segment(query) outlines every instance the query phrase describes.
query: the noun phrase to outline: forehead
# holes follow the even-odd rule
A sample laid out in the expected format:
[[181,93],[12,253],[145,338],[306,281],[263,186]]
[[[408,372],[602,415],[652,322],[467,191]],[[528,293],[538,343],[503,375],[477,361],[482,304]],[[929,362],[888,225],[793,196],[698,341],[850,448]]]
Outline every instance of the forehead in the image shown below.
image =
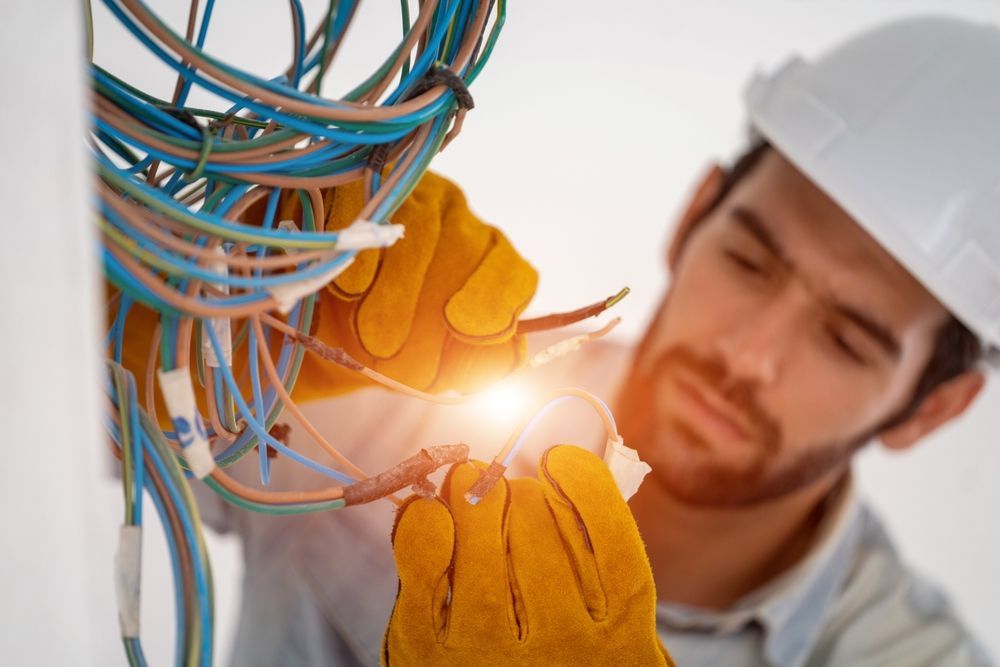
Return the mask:
[[752,211],[794,265],[798,274],[813,288],[824,295],[885,316],[898,332],[919,321],[933,327],[944,320],[946,312],[937,300],[836,203],[777,151],[768,150],[754,169],[736,185],[721,207],[724,218],[732,222],[732,216],[725,214],[741,207]]

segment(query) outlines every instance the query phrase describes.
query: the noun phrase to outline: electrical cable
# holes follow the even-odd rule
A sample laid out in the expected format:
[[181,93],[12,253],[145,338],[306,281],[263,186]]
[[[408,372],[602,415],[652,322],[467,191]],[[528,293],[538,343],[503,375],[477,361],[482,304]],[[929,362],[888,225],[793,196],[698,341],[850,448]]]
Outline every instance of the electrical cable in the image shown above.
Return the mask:
[[[368,368],[312,336],[319,290],[347,268],[362,250],[391,246],[403,231],[389,220],[416,186],[433,158],[457,136],[474,102],[469,89],[489,59],[505,21],[504,0],[423,0],[412,18],[408,0],[401,1],[402,38],[375,70],[340,99],[320,94],[358,8],[358,0],[333,0],[310,33],[301,0],[289,0],[291,47],[287,68],[273,76],[257,76],[205,51],[215,3],[191,1],[183,35],[175,32],[142,0],[102,0],[120,27],[177,76],[169,100],[156,97],[93,61],[93,29],[87,1],[87,57],[92,88],[90,145],[96,196],[95,220],[109,292],[108,318],[107,431],[120,465],[125,513],[119,547],[117,576],[123,647],[130,665],[146,665],[138,625],[143,498],[149,495],[165,533],[175,587],[176,665],[211,665],[214,632],[211,569],[190,484],[202,483],[233,505],[255,512],[283,515],[328,511],[383,498],[399,503],[394,494],[408,486],[426,493],[426,475],[439,467],[467,459],[465,445],[432,446],[370,478],[323,436],[291,398],[305,353],[316,354],[395,391],[424,400],[453,405],[475,400],[475,396],[440,396],[418,391]],[[268,490],[273,452],[332,479],[330,486],[310,491]],[[150,309],[157,315],[139,378],[121,366],[129,341],[125,330],[136,309]],[[362,179],[365,200],[353,224],[336,232],[325,229],[333,203],[329,189]],[[628,290],[577,311],[520,321],[518,333],[550,329],[601,314]],[[323,460],[315,460],[285,445],[274,429],[286,409],[321,448]],[[535,368],[609,332],[617,319],[597,331],[568,338],[532,357],[524,368]],[[225,470],[257,448],[259,487],[239,481]],[[204,108],[187,103],[195,91],[222,99],[222,109]],[[202,409],[194,398],[195,383],[204,389]],[[521,444],[508,442],[508,460]],[[168,414],[157,414],[161,398]]]
[[[269,328],[258,316],[282,309],[294,331],[307,333],[312,325],[316,290],[349,264],[359,250],[389,245],[399,236],[387,220],[413,188],[435,153],[460,126],[467,106],[457,100],[482,69],[493,43],[503,23],[504,4],[469,0],[427,0],[411,24],[404,2],[402,40],[378,69],[341,100],[325,99],[318,94],[357,8],[356,0],[335,1],[310,35],[300,0],[290,0],[292,51],[288,68],[279,77],[260,77],[219,61],[204,50],[215,2],[190,3],[184,35],[175,34],[140,0],[105,0],[104,4],[127,32],[177,75],[170,100],[158,99],[91,61],[93,127],[91,135],[103,259],[115,306],[109,315],[108,346],[112,360],[122,362],[129,313],[137,307],[154,309],[161,316],[149,346],[143,386],[147,404],[140,408],[135,379],[115,362],[109,366],[109,434],[122,465],[125,518],[120,553],[127,628],[123,624],[123,646],[130,665],[147,664],[137,630],[138,571],[134,536],[142,533],[142,497],[150,495],[167,536],[177,595],[176,665],[210,665],[212,645],[211,577],[188,479],[194,472],[191,445],[179,446],[189,422],[173,414],[174,430],[160,429],[154,375],[185,369],[190,361],[206,389],[210,426],[204,433],[225,443],[205,483],[228,500],[251,510],[280,514],[322,511],[344,506],[343,489],[364,476],[307,421],[289,396],[306,349],[283,334],[278,358],[272,358]],[[243,487],[222,470],[257,446],[263,483],[269,478],[268,450],[272,448],[347,485],[303,496]],[[327,214],[321,190],[370,175],[369,156],[379,145],[387,165],[373,182],[358,223],[338,233],[322,230]],[[289,449],[269,432],[284,409],[290,409],[346,475]],[[226,360],[242,348],[250,361],[248,401]],[[277,208],[289,198],[301,201],[301,227],[278,224]],[[226,110],[203,109],[186,104],[196,87],[226,100]],[[417,86],[444,71],[456,73],[461,84]],[[245,216],[260,200],[266,200],[264,220],[247,222]],[[87,55],[93,61],[93,28],[87,4]],[[375,496],[388,498],[395,489],[387,487]]]

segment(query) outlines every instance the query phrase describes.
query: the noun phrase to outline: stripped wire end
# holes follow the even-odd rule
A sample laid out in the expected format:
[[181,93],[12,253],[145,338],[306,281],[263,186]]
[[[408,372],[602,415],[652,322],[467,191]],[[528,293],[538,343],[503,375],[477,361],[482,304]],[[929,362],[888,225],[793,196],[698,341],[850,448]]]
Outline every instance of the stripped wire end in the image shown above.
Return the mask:
[[604,305],[605,309],[609,309],[615,305],[627,296],[630,292],[630,288],[626,286],[616,294],[608,299],[606,301]]
[[388,496],[408,486],[416,485],[418,493],[426,488],[426,476],[442,466],[468,461],[469,448],[466,444],[429,446],[393,467],[379,474],[344,487],[343,497],[347,506],[363,504]]
[[472,505],[476,505],[488,494],[503,475],[507,467],[494,460],[490,464],[486,469],[481,470],[478,478],[463,496],[466,501]]
[[520,320],[517,325],[518,335],[564,327],[601,314],[618,303],[630,293],[630,288],[626,286],[614,295],[603,300],[573,311],[553,314],[536,318]]

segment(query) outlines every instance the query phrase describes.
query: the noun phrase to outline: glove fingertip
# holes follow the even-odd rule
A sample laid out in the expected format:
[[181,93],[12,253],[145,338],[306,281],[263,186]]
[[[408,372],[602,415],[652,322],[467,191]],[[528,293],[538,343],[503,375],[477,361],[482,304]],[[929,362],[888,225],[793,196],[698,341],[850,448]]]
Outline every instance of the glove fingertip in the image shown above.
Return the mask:
[[346,300],[353,300],[361,297],[369,290],[376,276],[379,260],[379,249],[368,249],[359,252],[351,265],[342,273],[335,278],[330,285],[334,294]]
[[604,462],[590,451],[574,445],[556,445],[546,450],[539,462],[539,478],[557,484],[562,493],[569,495],[574,502],[580,493],[593,497],[598,494],[603,499],[617,504],[624,502],[612,476]]
[[455,535],[454,523],[449,509],[440,499],[411,496],[398,509],[391,537],[400,579],[404,582],[423,573],[432,578],[446,570],[450,565],[454,549]]
[[538,272],[521,257],[506,238],[498,230],[493,230],[494,243],[474,272],[460,289],[448,299],[444,309],[445,320],[455,336],[470,343],[490,343],[502,341],[512,336],[516,328],[518,315],[525,309],[536,292],[538,281]]

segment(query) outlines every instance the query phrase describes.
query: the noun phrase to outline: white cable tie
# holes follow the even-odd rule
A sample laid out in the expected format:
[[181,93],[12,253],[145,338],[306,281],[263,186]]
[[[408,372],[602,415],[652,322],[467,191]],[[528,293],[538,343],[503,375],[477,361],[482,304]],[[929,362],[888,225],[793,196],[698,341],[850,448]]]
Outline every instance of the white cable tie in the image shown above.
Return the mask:
[[361,250],[369,248],[381,248],[390,246],[404,236],[405,229],[403,225],[395,224],[380,224],[362,219],[358,219],[346,228],[339,230],[335,249],[342,251],[349,250]]
[[354,257],[349,257],[346,261],[315,277],[292,283],[271,286],[266,289],[277,303],[277,309],[282,314],[288,314],[299,300],[319,290],[333,280],[353,263]]
[[298,226],[294,221],[290,219],[285,219],[287,220],[282,220],[278,223],[277,228],[285,231],[292,232],[298,232],[299,230]]
[[[203,322],[201,336],[202,354],[206,365],[211,367],[218,368],[222,366],[205,327],[210,326],[215,333],[222,350],[224,364],[227,368],[232,366],[232,340],[230,319],[226,317],[213,317]],[[214,273],[223,277],[228,277],[228,266],[225,260],[226,254],[221,244],[213,249],[214,254],[219,255],[221,260],[210,264],[208,269]],[[213,286],[225,294],[229,294],[229,285],[224,283],[213,283]]]
[[181,447],[188,466],[198,479],[202,479],[211,473],[215,466],[203,420],[197,409],[189,367],[183,366],[169,371],[159,370],[158,377],[161,390],[174,427],[176,437]]
[[608,439],[604,455],[604,460],[612,475],[623,497],[626,501],[636,493],[644,478],[653,469],[646,463],[641,461],[636,450],[625,445],[620,435]]
[[121,636],[125,638],[138,638],[140,633],[140,594],[141,572],[141,547],[142,527],[128,524],[120,526],[117,550],[114,557],[115,579],[115,587]]

